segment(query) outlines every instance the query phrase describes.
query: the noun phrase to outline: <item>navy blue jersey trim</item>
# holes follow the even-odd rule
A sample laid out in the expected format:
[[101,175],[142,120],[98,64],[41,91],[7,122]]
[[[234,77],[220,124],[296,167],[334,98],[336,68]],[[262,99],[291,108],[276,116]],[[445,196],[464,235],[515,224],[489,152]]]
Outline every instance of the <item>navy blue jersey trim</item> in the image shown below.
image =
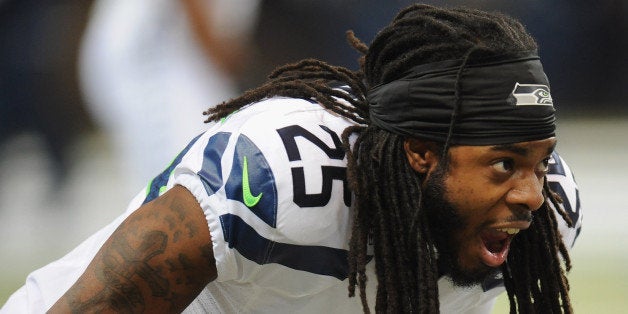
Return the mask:
[[497,271],[491,275],[486,278],[481,284],[481,286],[484,292],[486,292],[495,288],[500,287],[504,287],[503,275],[501,271]]
[[153,200],[159,196],[161,189],[167,185],[168,180],[171,173],[174,169],[181,161],[183,157],[196,142],[200,138],[202,134],[200,134],[190,141],[190,143],[182,150],[165,170],[158,175],[151,181],[147,190],[147,194],[142,204],[145,204]]
[[208,196],[212,195],[223,185],[222,168],[221,161],[230,137],[232,133],[226,132],[219,132],[210,137],[203,153],[203,162],[201,170],[197,173],[199,176]]
[[554,151],[551,156],[553,160],[552,161],[548,166],[548,174],[552,174],[566,176],[566,172],[562,164],[562,162],[559,155],[556,151]]
[[348,266],[347,257],[348,253],[346,250],[321,246],[307,246],[283,243],[272,241],[261,236],[250,226],[243,221],[240,217],[230,214],[220,216],[224,237],[230,248],[234,248],[242,255],[246,258],[260,265],[274,263],[279,264],[294,269],[308,272],[320,275],[325,275],[334,277],[340,280],[346,279],[348,274]]
[[[580,210],[581,206],[580,202],[579,191],[580,190],[576,189],[575,204],[572,205],[562,185],[557,181],[548,180],[548,183],[552,191],[553,191],[559,194],[563,201],[562,205],[570,217],[574,225],[577,225],[578,221],[580,217]],[[553,175],[560,175],[566,177],[570,175],[572,180],[576,181],[573,173],[568,174],[565,170],[565,168],[559,155],[557,152],[553,152],[552,157],[554,162],[549,165],[549,169],[548,174]]]
[[261,151],[246,135],[242,134],[238,137],[234,151],[232,168],[225,184],[225,194],[228,199],[235,200],[245,204],[243,192],[243,186],[244,158],[246,157],[248,161],[248,177],[250,188],[252,191],[253,195],[261,195],[260,201],[249,207],[249,210],[271,227],[276,227],[278,202],[276,182],[271,167]]

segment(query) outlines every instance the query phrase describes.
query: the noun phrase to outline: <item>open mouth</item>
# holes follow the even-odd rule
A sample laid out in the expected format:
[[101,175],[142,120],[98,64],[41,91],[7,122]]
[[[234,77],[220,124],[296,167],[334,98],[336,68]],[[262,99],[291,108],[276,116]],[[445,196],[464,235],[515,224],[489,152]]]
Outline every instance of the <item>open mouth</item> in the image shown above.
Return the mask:
[[516,228],[500,228],[498,229],[493,229],[485,230],[481,235],[483,249],[480,257],[483,263],[491,267],[498,267],[504,263],[507,257],[512,238],[520,231]]

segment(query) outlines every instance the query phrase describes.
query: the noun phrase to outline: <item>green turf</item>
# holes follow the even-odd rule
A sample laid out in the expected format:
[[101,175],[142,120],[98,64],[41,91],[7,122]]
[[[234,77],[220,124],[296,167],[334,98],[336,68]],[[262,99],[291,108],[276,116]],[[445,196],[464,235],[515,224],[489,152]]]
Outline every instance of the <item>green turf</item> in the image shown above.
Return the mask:
[[[628,254],[621,256],[597,256],[577,254],[572,257],[574,266],[568,277],[570,281],[571,291],[570,295],[572,304],[575,313],[588,313],[603,314],[628,313],[628,272],[625,270],[628,265]],[[499,298],[493,312],[494,314],[509,313],[509,308],[506,294],[504,293]]]

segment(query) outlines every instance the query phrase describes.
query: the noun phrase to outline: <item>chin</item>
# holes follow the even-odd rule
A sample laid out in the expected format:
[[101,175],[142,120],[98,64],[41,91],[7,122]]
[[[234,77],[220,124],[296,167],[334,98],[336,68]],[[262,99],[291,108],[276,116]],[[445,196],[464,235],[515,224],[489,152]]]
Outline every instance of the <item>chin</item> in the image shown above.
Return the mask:
[[500,269],[491,267],[482,264],[477,267],[473,269],[463,269],[459,266],[451,267],[449,272],[446,275],[449,280],[456,286],[461,287],[470,287],[481,284],[486,280],[494,276],[500,271]]

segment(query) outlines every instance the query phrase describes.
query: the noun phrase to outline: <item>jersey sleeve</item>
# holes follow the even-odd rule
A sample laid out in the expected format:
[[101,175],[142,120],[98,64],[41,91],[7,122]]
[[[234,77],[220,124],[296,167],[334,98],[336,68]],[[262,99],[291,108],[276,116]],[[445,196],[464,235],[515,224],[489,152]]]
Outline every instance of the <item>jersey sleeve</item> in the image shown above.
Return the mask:
[[172,179],[168,186],[183,185],[194,194],[204,212],[211,235],[219,282],[229,281],[248,282],[293,294],[314,293],[345,279],[347,272],[347,259],[350,194],[346,182],[346,157],[340,141],[340,134],[350,123],[331,114],[317,105],[303,100],[275,99],[262,102],[234,114],[200,137],[172,171]]
[[[564,244],[569,248],[573,246],[581,230],[583,216],[578,186],[577,186],[574,175],[570,168],[558,153],[554,152],[550,160],[549,169],[547,176],[548,183],[551,189],[559,195],[562,200],[561,205],[572,221],[574,227],[568,227],[567,223],[558,216],[558,227],[563,239]],[[555,209],[551,203],[550,206]]]

